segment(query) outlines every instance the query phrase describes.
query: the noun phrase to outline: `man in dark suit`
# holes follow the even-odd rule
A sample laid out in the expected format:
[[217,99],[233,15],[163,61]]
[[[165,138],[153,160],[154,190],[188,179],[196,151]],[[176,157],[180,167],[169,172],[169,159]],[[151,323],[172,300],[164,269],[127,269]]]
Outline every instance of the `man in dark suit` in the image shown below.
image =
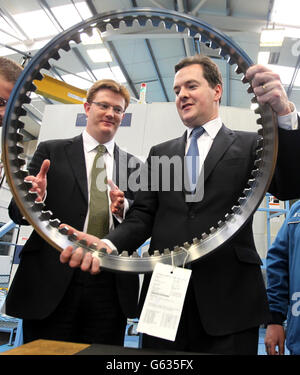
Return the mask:
[[[185,189],[179,191],[171,187],[170,191],[163,191],[161,183],[164,178],[159,171],[159,189],[139,192],[131,210],[123,223],[101,241],[97,240],[99,247],[106,247],[109,251],[113,248],[134,250],[146,239],[151,236],[150,253],[157,249],[161,250],[192,241],[194,237],[198,237],[224,217],[235,203],[245,187],[253,168],[257,139],[256,134],[231,130],[225,127],[219,116],[219,105],[222,93],[222,77],[216,65],[207,57],[195,56],[183,60],[175,68],[174,88],[178,113],[188,129],[183,136],[152,147],[147,162],[150,177],[153,171],[155,158],[178,156],[185,163],[193,142],[193,132],[202,128],[202,134],[196,141],[199,158],[198,172],[204,170],[204,194],[202,200],[188,201]],[[252,219],[229,241],[213,253],[190,265],[192,271],[176,338],[174,342],[143,334],[143,347],[223,354],[257,354],[259,325],[268,320],[268,308],[264,284],[260,268],[261,260],[255,248],[252,229]],[[254,66],[248,70],[247,75],[251,80],[259,102],[269,102],[278,115],[279,121],[290,117],[298,123],[297,114],[292,104],[288,100],[278,76],[261,66]],[[71,255],[72,248],[67,248],[61,254],[61,262],[70,262],[70,266],[78,266],[82,261],[82,268],[96,274],[99,267],[98,259],[85,255],[83,259],[80,250]],[[284,140],[289,130],[281,130],[280,135],[279,166],[289,166],[281,160],[291,160],[291,151]],[[272,186],[272,192],[279,197],[276,192],[286,193],[289,188],[277,179]],[[142,307],[148,288],[151,275],[145,275],[140,301]],[[83,238],[95,243],[95,239],[78,233]],[[299,137],[299,130],[294,130],[294,136]]]
[[[20,263],[6,299],[6,313],[23,319],[24,343],[39,338],[88,343],[99,343],[123,345],[127,317],[136,317],[139,283],[137,275],[118,275],[108,272],[102,272],[95,278],[79,269],[74,270],[59,262],[59,252],[54,249],[34,231],[22,249]],[[120,149],[115,143],[114,138],[130,100],[130,95],[125,87],[112,80],[102,80],[96,82],[88,91],[87,100],[84,106],[87,117],[87,125],[82,134],[70,139],[53,140],[40,143],[29,166],[30,175],[26,179],[32,182],[32,190],[38,193],[38,200],[45,200],[46,207],[58,218],[90,233],[97,234],[98,220],[96,215],[96,233],[91,230],[92,207],[93,165],[96,161],[98,145],[105,146],[103,158],[107,178],[113,181],[113,189],[110,193],[111,211],[121,216],[134,199],[134,192],[128,189],[124,192],[118,189],[117,185],[125,186],[126,178],[140,166],[140,160]],[[109,203],[107,189],[104,193],[105,204],[96,203],[96,209],[103,209],[108,219],[106,224],[111,230],[117,223],[117,218],[109,213]],[[8,209],[10,216],[16,223],[26,224],[13,199]]]

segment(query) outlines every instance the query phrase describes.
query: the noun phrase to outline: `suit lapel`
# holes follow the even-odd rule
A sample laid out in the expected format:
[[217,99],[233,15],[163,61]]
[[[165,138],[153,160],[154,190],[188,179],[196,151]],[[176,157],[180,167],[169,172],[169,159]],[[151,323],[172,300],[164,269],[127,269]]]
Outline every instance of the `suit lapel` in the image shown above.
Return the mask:
[[88,205],[88,194],[87,179],[85,159],[83,145],[82,134],[70,140],[70,142],[66,144],[65,149],[66,154],[69,165],[74,175],[76,181],[79,186],[85,200]]
[[218,162],[224,154],[228,149],[236,137],[234,132],[223,125],[217,134],[215,138],[208,154],[205,160],[204,165],[204,183],[209,176],[212,172]]

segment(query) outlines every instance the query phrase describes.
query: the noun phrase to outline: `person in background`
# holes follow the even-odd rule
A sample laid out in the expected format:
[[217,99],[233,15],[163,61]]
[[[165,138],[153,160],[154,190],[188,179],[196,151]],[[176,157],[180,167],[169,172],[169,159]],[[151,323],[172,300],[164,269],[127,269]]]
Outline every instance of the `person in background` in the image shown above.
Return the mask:
[[[265,338],[266,353],[270,355],[283,355],[285,352],[285,343],[291,355],[300,355],[300,326],[299,322],[300,308],[300,278],[298,270],[300,262],[300,201],[297,201],[292,207],[278,233],[274,242],[268,251],[267,256],[267,293],[270,311],[270,318],[268,322]],[[286,332],[283,324],[286,320]]]
[[[22,66],[18,64],[12,60],[5,57],[0,56],[0,127],[2,127],[3,120],[7,103],[11,93],[18,78],[23,70]],[[3,166],[0,159],[0,177],[2,176],[2,172]]]

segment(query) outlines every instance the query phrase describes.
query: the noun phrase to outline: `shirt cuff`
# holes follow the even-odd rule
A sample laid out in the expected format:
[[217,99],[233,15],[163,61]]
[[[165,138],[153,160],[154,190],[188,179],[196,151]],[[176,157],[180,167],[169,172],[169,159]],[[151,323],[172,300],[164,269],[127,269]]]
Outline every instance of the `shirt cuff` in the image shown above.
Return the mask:
[[278,126],[283,129],[288,130],[297,130],[298,128],[298,116],[296,108],[294,104],[292,103],[290,103],[291,107],[293,110],[292,112],[286,115],[281,116],[277,116],[278,122]]
[[285,318],[283,314],[279,312],[275,311],[270,311],[270,315],[268,323],[270,326],[270,324],[274,324],[283,325],[283,323],[285,320]]
[[125,218],[126,214],[129,209],[129,204],[127,199],[125,197],[124,202],[124,204],[123,217],[118,216],[120,215],[113,214],[113,215],[118,222],[121,223],[122,223],[122,222]]
[[102,239],[102,241],[108,245],[113,251],[116,250],[117,252],[117,248],[115,246],[110,240],[106,239]]

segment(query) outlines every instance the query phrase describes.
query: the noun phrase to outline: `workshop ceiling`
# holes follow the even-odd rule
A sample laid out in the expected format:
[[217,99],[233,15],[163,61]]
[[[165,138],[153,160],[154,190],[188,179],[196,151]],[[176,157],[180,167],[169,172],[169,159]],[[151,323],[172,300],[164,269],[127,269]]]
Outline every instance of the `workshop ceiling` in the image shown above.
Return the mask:
[[[300,25],[293,19],[299,0],[284,0],[285,7],[290,13],[289,21],[280,18],[283,12],[274,13],[274,4],[278,0],[193,0],[107,0],[0,0],[0,56],[6,56],[26,65],[32,56],[57,34],[77,23],[96,14],[115,10],[142,7],[161,8],[176,11],[194,16],[218,29],[230,37],[245,50],[255,64],[258,60],[258,52],[266,52],[264,63],[272,64],[272,68],[281,72],[282,80],[291,99],[296,103],[300,97],[299,90],[300,80],[297,76],[299,65],[298,53],[299,47]],[[55,78],[82,89],[87,89],[95,80],[105,77],[112,77],[128,86],[133,102],[138,100],[142,83],[147,83],[146,102],[157,102],[174,101],[173,85],[174,65],[183,57],[200,52],[211,56],[219,65],[224,77],[224,92],[222,100],[223,105],[247,108],[251,107],[249,97],[240,83],[240,78],[234,73],[234,69],[220,57],[217,50],[213,50],[191,37],[174,32],[167,32],[161,29],[156,29],[148,27],[126,30],[122,33],[106,32],[101,35],[103,44],[99,47],[111,57],[111,61],[97,62],[93,61],[93,55],[98,53],[99,44],[74,44],[69,52],[63,53],[61,59],[52,63],[52,67],[48,74]],[[261,47],[260,40],[262,29],[287,27],[287,23],[292,24],[295,34],[285,37],[281,46]],[[32,118],[37,120],[43,111],[44,100],[37,98],[32,101]],[[47,99],[47,103],[53,102]]]

